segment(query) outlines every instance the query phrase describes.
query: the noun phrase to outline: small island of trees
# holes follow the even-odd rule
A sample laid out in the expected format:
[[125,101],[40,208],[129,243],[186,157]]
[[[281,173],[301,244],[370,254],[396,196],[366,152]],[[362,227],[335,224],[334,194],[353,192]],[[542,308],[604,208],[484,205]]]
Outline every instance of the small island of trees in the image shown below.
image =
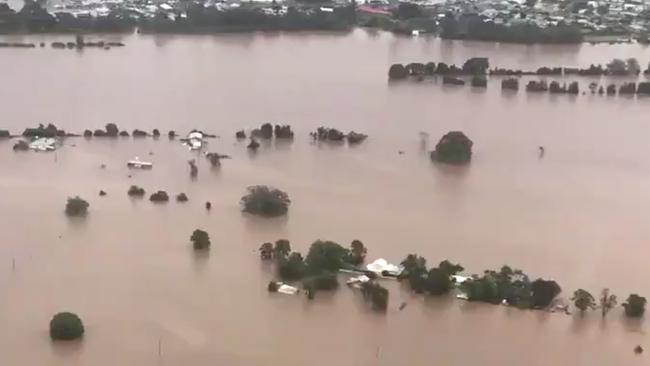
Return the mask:
[[169,200],[169,196],[168,195],[165,191],[160,190],[150,195],[150,201],[155,202],[166,202]]
[[211,244],[209,236],[207,232],[199,229],[195,229],[190,238],[190,240],[192,243],[194,250],[204,250],[209,249]]
[[450,164],[459,165],[469,163],[471,159],[473,142],[462,132],[458,131],[451,131],[442,137],[437,144],[435,150],[431,152],[431,159],[434,161]]
[[[355,239],[347,249],[335,242],[318,240],[312,243],[306,256],[292,250],[289,240],[281,239],[274,243],[268,242],[261,245],[259,249],[260,258],[265,261],[271,261],[275,264],[277,276],[284,281],[292,282],[301,281],[308,298],[313,299],[318,290],[332,290],[338,288],[337,272],[341,271],[364,274],[368,277],[357,285],[374,310],[386,310],[388,304],[389,292],[378,282],[380,278],[395,278],[399,281],[406,282],[413,292],[433,296],[443,296],[455,292],[457,297],[469,301],[483,302],[491,304],[504,304],[520,309],[543,310],[562,310],[568,313],[568,308],[557,298],[562,290],[559,284],[553,280],[541,278],[533,280],[521,270],[505,265],[498,270],[485,270],[482,275],[463,276],[464,266],[444,260],[434,267],[428,268],[426,259],[416,254],[408,254],[401,262],[401,273],[394,275],[384,271],[379,275],[360,266],[364,261],[368,249],[359,241]],[[617,297],[607,289],[603,289],[598,300],[584,289],[577,289],[571,298],[575,306],[583,315],[589,310],[600,309],[603,319],[617,304]],[[622,305],[625,309],[625,315],[629,317],[641,317],[645,312],[646,299],[633,293]],[[271,281],[268,288],[272,293],[277,291],[279,283]],[[348,285],[356,283],[348,281]]]
[[78,196],[68,198],[65,208],[66,215],[75,217],[84,216],[87,214],[89,203],[83,199]]
[[287,193],[275,188],[262,185],[252,186],[247,188],[247,194],[241,197],[242,211],[251,214],[269,217],[281,216],[287,214],[289,206],[291,202]]
[[131,185],[127,193],[129,195],[127,196],[138,197],[142,197],[145,195],[145,191],[144,188],[135,185]]
[[49,333],[52,340],[74,340],[82,337],[85,330],[82,321],[76,314],[69,312],[61,312],[54,315],[49,324]]

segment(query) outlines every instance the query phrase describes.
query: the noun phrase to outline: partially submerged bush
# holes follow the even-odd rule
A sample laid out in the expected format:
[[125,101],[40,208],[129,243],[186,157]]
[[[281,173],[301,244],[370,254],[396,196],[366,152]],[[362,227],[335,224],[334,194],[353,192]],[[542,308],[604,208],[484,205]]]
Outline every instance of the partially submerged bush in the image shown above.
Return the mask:
[[472,155],[472,148],[473,142],[463,133],[459,131],[452,131],[442,137],[436,146],[435,150],[431,152],[431,159],[435,161],[451,164],[464,164],[470,162]]
[[241,140],[241,139],[245,139],[247,137],[245,131],[243,130],[238,130],[235,135],[236,139]]
[[273,127],[270,123],[266,123],[261,126],[259,136],[265,139],[271,139],[273,136]]
[[267,289],[268,291],[273,293],[277,292],[279,287],[276,281],[270,281],[267,287]]
[[124,137],[129,137],[129,132],[125,130],[119,132],[119,136]]
[[253,151],[255,151],[259,148],[260,144],[255,139],[251,138],[250,142],[247,147],[249,149]]
[[170,130],[168,133],[168,136],[169,140],[173,140],[176,136],[176,132],[174,130]]
[[88,206],[89,208],[89,203],[78,196],[68,198],[65,209],[65,213],[69,216],[83,216],[87,214]]
[[332,290],[337,289],[339,285],[336,273],[334,272],[322,272],[318,274],[308,278],[303,281],[303,286],[305,289],[318,290]]
[[278,264],[277,268],[279,276],[283,279],[288,281],[292,281],[301,279],[304,275],[306,270],[304,261],[300,253],[295,252],[286,257],[282,257],[278,259]]
[[346,136],[344,133],[334,128],[329,128],[321,126],[316,131],[311,133],[311,136],[315,139],[321,141],[342,141]]
[[379,284],[371,282],[366,282],[361,285],[362,292],[364,296],[367,300],[371,302],[373,309],[380,311],[386,311],[388,304],[389,294],[388,290],[383,287]]
[[347,139],[349,144],[357,144],[363,142],[367,137],[368,136],[362,133],[359,133],[352,131],[347,134]]
[[100,129],[96,129],[93,134],[96,137],[106,137],[107,135],[106,131]]
[[160,131],[157,129],[153,129],[152,134],[154,138],[156,138],[160,137]]
[[261,186],[252,186],[247,188],[248,193],[241,198],[242,210],[247,213],[269,217],[285,215],[291,202],[286,192],[271,187],[259,185]]
[[54,315],[49,324],[49,332],[52,340],[72,340],[80,338],[83,336],[85,330],[81,319],[76,314],[68,312],[61,312]]
[[147,136],[147,132],[146,131],[138,130],[140,129],[135,129],[134,131],[133,129],[132,136],[135,137],[145,137]]
[[637,318],[642,317],[645,311],[645,306],[647,302],[646,298],[642,296],[635,294],[631,294],[627,299],[623,306],[625,310],[625,316],[630,317]]
[[220,161],[221,157],[218,153],[216,153],[211,152],[206,154],[206,158],[210,161],[210,164],[214,167],[219,166],[221,165]]
[[188,198],[186,194],[185,193],[181,193],[176,196],[176,201],[179,202],[187,202],[188,200]]
[[392,64],[390,68],[388,73],[389,79],[403,79],[407,77],[408,75],[408,70],[401,64]]
[[208,233],[202,230],[198,229],[196,229],[192,234],[190,239],[192,243],[195,250],[201,250],[208,249],[211,245]]
[[91,130],[87,129],[85,130],[84,131],[83,136],[87,138],[88,138],[92,137],[93,133]]
[[106,136],[113,137],[114,137],[118,136],[119,130],[115,123],[110,123],[105,126],[106,134]]
[[129,189],[127,194],[130,196],[132,196],[141,197],[145,195],[145,190],[142,188],[135,185],[131,185]]
[[13,149],[15,151],[25,151],[29,150],[29,144],[25,141],[23,140],[19,140],[14,144]]
[[165,191],[159,190],[151,195],[150,197],[150,201],[155,202],[166,202],[169,200],[169,196],[168,195]]
[[291,139],[295,136],[292,130],[290,125],[275,125],[274,133],[276,138],[285,139]]

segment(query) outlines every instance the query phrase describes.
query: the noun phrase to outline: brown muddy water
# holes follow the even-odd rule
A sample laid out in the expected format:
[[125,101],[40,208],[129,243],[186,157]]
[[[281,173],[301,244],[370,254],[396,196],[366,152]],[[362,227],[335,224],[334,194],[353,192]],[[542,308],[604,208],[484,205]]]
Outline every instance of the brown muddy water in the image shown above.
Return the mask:
[[[122,127],[185,131],[198,127],[221,135],[208,148],[234,157],[215,170],[200,158],[198,180],[189,179],[187,161],[197,156],[168,139],[69,140],[55,153],[13,153],[10,142],[0,142],[0,363],[4,365],[435,365],[645,365],[648,355],[635,356],[632,350],[638,343],[648,347],[647,324],[625,321],[619,307],[603,322],[595,312],[585,318],[414,296],[392,281],[390,307],[386,315],[372,313],[356,294],[344,286],[333,294],[319,294],[316,301],[307,302],[304,297],[270,296],[265,289],[274,271],[258,260],[257,249],[262,242],[288,237],[295,249],[305,251],[314,239],[330,239],[345,244],[360,238],[369,248],[369,259],[381,257],[397,262],[413,251],[436,263],[443,259],[461,262],[470,273],[507,264],[559,282],[566,298],[579,286],[596,293],[607,286],[623,300],[631,291],[650,296],[649,262],[650,100],[584,96],[502,95],[495,80],[486,91],[444,87],[438,82],[387,84],[386,72],[390,63],[436,60],[458,63],[471,56],[489,56],[493,66],[531,68],[548,64],[584,66],[618,57],[637,57],[644,65],[650,58],[649,50],[635,45],[527,46],[448,42],[423,38],[409,39],[359,31],[352,34],[263,34],[192,37],[125,36],[126,48],[109,50],[8,49],[0,51],[0,127],[17,132],[40,121],[78,132],[113,122]],[[287,218],[266,220],[240,214],[238,202],[247,185],[271,184],[287,191],[293,202]],[[461,128],[475,141],[475,158],[467,169],[453,169],[432,165],[427,153],[444,132]],[[290,123],[298,135],[292,144],[265,144],[255,156],[233,138],[236,129],[254,127],[265,121]],[[80,314],[88,330],[82,343],[51,344],[46,329],[51,315],[66,309]],[[354,148],[309,142],[308,132],[321,124],[370,134],[368,141]],[[190,202],[159,205],[126,197],[130,184],[189,195]],[[70,220],[62,214],[66,197],[78,194],[90,201],[90,213],[84,220]],[[196,227],[207,229],[214,243],[208,256],[195,256],[187,240]],[[154,170],[129,172],[124,163],[135,156],[154,161]],[[420,142],[419,131],[429,132],[429,146]],[[62,37],[23,37],[33,43]],[[538,158],[538,145],[546,146],[545,158]],[[206,213],[203,202],[210,200],[214,208]],[[396,310],[402,300],[409,303],[403,311]]]

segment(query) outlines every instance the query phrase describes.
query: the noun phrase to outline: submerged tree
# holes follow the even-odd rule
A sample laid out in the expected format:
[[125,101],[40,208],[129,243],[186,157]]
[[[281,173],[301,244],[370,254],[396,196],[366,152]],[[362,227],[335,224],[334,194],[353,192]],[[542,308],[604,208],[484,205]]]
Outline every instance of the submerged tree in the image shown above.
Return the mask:
[[280,258],[278,261],[278,273],[281,278],[285,280],[292,281],[301,279],[305,274],[305,264],[301,254],[297,252],[293,252],[287,258]]
[[273,244],[269,242],[266,242],[261,245],[259,249],[261,259],[264,260],[269,260],[273,258],[274,248],[273,249]]
[[307,270],[310,274],[316,274],[322,272],[336,272],[340,269],[346,267],[346,261],[349,256],[349,250],[334,242],[317,240],[311,245],[308,253],[305,259]]
[[68,198],[65,208],[65,213],[69,216],[85,216],[89,207],[89,203],[83,199],[78,196]]
[[462,164],[469,163],[472,156],[472,147],[473,143],[463,132],[457,131],[453,131],[444,135],[437,144],[435,150],[431,152],[431,159],[438,162],[457,165]]
[[145,195],[145,190],[142,188],[135,185],[131,185],[127,193],[130,196],[141,197]]
[[616,295],[610,293],[608,288],[604,288],[601,293],[600,302],[601,314],[604,319],[607,313],[617,305],[617,299]]
[[208,249],[211,245],[208,233],[205,231],[199,229],[195,229],[190,238],[191,241],[195,250],[201,250]]
[[387,309],[389,297],[389,291],[383,287],[379,284],[371,282],[367,282],[363,283],[361,289],[364,297],[371,302],[373,309],[380,311],[384,311]]
[[625,310],[625,315],[628,317],[637,318],[642,317],[645,311],[645,306],[647,302],[646,298],[637,294],[630,294],[623,306]]
[[52,340],[72,340],[80,338],[83,336],[85,330],[82,321],[76,314],[69,312],[61,312],[54,315],[49,324],[49,333]]
[[571,299],[574,303],[574,306],[579,309],[582,315],[588,310],[592,310],[595,309],[596,305],[594,297],[587,291],[583,289],[577,289],[574,293]]
[[401,263],[404,269],[400,277],[407,279],[412,290],[418,293],[423,293],[426,288],[426,280],[427,274],[426,259],[416,254],[409,254]]
[[389,77],[389,79],[402,79],[407,77],[408,75],[408,70],[401,64],[392,64],[390,68],[388,73]]
[[544,308],[550,305],[554,298],[561,292],[561,288],[555,281],[549,280],[538,279],[533,281],[531,285],[532,297],[532,306],[535,308]]
[[351,246],[349,258],[349,262],[354,265],[360,265],[365,259],[367,253],[367,249],[360,240],[354,240],[351,242]]
[[275,244],[273,248],[273,255],[277,258],[286,258],[291,252],[291,248],[289,240],[284,239],[280,239],[275,242]]
[[288,208],[291,202],[286,192],[267,186],[252,186],[247,189],[248,193],[241,198],[242,210],[247,213],[264,216],[271,217],[284,215],[288,212]]

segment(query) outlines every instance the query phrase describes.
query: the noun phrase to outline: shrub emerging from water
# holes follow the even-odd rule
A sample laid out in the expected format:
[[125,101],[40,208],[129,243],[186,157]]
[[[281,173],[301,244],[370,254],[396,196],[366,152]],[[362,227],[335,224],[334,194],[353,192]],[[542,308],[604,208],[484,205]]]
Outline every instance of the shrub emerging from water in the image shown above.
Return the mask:
[[185,193],[181,193],[176,196],[177,203],[178,202],[187,202],[188,200],[188,198],[186,194]]
[[74,196],[76,197],[68,198],[67,203],[65,209],[65,213],[69,216],[83,216],[87,214],[88,206],[89,208],[89,203],[83,199],[78,196]]
[[628,317],[637,318],[642,317],[645,311],[645,306],[647,302],[646,298],[642,296],[635,294],[631,294],[627,299],[623,306],[625,310],[625,315]]
[[211,245],[208,233],[202,230],[198,229],[196,229],[192,234],[190,239],[192,243],[195,250],[202,250],[209,249],[210,245]]
[[403,79],[407,77],[408,75],[408,70],[401,64],[392,64],[390,68],[388,73],[389,79]]
[[432,160],[444,163],[457,165],[469,163],[471,159],[473,142],[462,132],[458,131],[451,131],[443,136],[437,144],[435,150],[431,152],[431,158]]
[[269,217],[272,217],[284,215],[288,212],[288,208],[291,202],[286,192],[271,187],[259,185],[261,186],[252,186],[247,189],[248,193],[241,198],[242,210],[247,213]]
[[291,281],[302,279],[305,273],[305,264],[302,257],[300,253],[294,252],[285,258],[283,257],[278,259],[278,266],[277,268],[279,276],[284,280]]
[[72,340],[80,338],[83,336],[85,330],[81,319],[76,314],[68,312],[61,312],[54,315],[49,324],[49,332],[52,340]]
[[274,281],[270,281],[268,284],[267,289],[268,291],[273,293],[277,292],[279,287],[277,283]]
[[161,190],[154,193],[150,196],[150,201],[155,202],[166,202],[170,199],[169,198],[168,194],[164,191]]
[[336,273],[334,272],[323,272],[316,275],[310,277],[304,280],[303,285],[304,289],[311,289],[312,291],[319,290],[332,290],[337,289],[339,285]]
[[363,283],[361,288],[364,298],[371,302],[373,309],[380,311],[384,311],[387,309],[389,297],[389,294],[388,290],[379,284],[371,282]]
[[127,193],[130,196],[141,197],[145,195],[145,190],[142,188],[135,185],[131,185]]
[[309,274],[316,274],[324,272],[330,272],[335,273],[340,269],[346,267],[350,256],[350,251],[335,242],[316,240],[311,246],[305,260]]

